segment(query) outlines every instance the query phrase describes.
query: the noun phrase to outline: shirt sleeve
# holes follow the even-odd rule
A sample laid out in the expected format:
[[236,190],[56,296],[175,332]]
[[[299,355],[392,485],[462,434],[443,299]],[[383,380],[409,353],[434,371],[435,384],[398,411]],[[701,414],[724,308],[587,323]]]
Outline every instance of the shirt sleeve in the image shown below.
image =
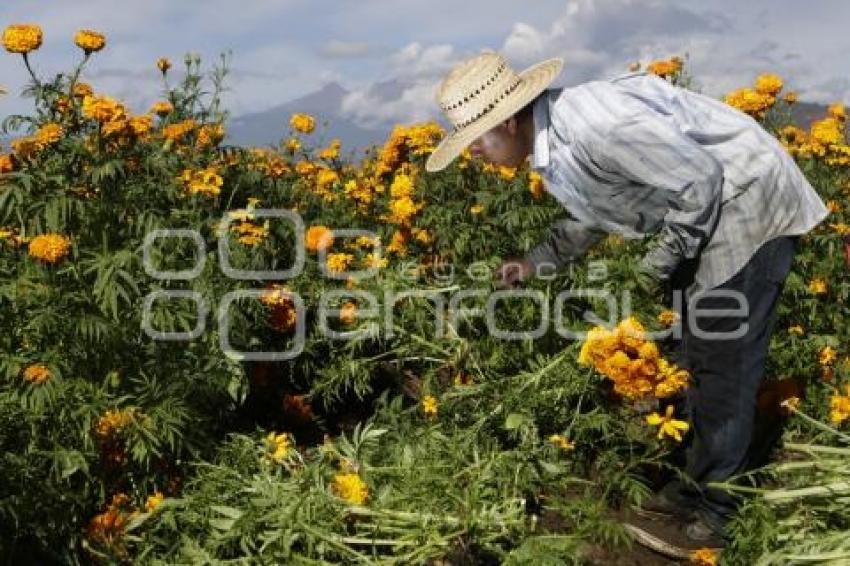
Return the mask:
[[642,267],[660,279],[668,279],[682,260],[696,257],[711,235],[717,222],[722,192],[723,172],[721,164],[699,144],[661,117],[639,116],[619,123],[604,136],[597,145],[597,155],[603,168],[619,174],[633,182],[657,188],[666,192],[669,209],[664,218],[657,242],[642,260]]
[[557,267],[562,267],[579,258],[593,245],[606,235],[605,231],[596,226],[583,223],[571,217],[567,217],[554,223],[547,238],[527,253],[525,259],[531,263],[535,269],[544,264],[551,264]]

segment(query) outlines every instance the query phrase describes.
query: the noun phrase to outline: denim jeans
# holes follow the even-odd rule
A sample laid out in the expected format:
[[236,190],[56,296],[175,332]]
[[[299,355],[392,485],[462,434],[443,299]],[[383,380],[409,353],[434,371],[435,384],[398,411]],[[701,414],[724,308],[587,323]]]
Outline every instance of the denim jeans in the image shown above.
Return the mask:
[[[771,240],[762,245],[743,268],[730,279],[700,297],[694,296],[683,309],[680,362],[691,374],[691,382],[685,394],[684,408],[692,429],[685,446],[686,474],[700,487],[697,492],[681,485],[682,494],[693,498],[695,507],[703,511],[702,516],[719,531],[737,508],[737,500],[724,491],[706,486],[707,482],[724,482],[734,475],[748,470],[755,464],[753,454],[765,452],[765,448],[754,441],[757,394],[762,381],[777,302],[792,264],[799,236],[783,236]],[[671,288],[683,290],[691,279],[695,266],[693,262],[676,271]],[[709,333],[732,333],[737,329],[741,336],[729,339],[719,339]],[[721,296],[717,291],[738,293],[737,297]],[[778,440],[778,430],[769,441]],[[740,312],[711,312],[736,309]]]

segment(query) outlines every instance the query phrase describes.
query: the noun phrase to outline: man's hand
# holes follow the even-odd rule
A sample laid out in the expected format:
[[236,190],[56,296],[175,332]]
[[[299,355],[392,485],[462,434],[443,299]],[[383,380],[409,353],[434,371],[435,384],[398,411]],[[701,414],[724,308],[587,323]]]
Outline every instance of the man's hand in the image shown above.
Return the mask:
[[501,264],[494,272],[494,277],[495,284],[498,289],[503,289],[514,288],[521,282],[529,278],[534,272],[534,267],[530,261],[520,258],[510,258]]

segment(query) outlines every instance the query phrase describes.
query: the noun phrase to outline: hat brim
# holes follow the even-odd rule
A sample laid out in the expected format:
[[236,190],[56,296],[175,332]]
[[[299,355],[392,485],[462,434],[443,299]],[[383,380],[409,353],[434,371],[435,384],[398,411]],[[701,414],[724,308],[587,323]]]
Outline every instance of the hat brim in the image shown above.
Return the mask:
[[458,132],[452,132],[443,138],[428,158],[425,165],[426,171],[431,172],[436,172],[446,168],[471,143],[478,137],[514,114],[535,98],[548,87],[561,71],[564,61],[560,58],[552,58],[536,64],[517,74],[521,80],[520,85],[508,96],[502,100],[489,112],[482,118]]

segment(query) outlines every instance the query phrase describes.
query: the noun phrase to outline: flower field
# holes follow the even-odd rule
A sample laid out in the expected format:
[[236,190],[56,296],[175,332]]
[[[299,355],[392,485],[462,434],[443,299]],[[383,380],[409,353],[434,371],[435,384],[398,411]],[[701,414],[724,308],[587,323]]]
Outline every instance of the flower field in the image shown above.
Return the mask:
[[[3,131],[24,131],[0,157],[0,555],[9,563],[270,564],[623,564],[635,546],[618,520],[619,511],[644,499],[662,478],[674,473],[688,427],[678,408],[690,376],[676,364],[676,313],[643,292],[637,263],[649,242],[610,237],[574,266],[525,286],[536,297],[494,293],[490,273],[505,258],[521,254],[545,236],[550,223],[564,213],[532,170],[491,167],[465,154],[440,174],[425,174],[424,161],[443,133],[438,123],[399,125],[358,163],[343,159],[339,140],[318,143],[321,117],[295,113],[273,148],[223,146],[228,117],[220,98],[228,76],[226,57],[207,71],[197,57],[187,56],[179,73],[168,59],[152,60],[151,71],[162,79],[162,99],[141,115],[84,80],[108,38],[87,29],[73,37],[81,62],[67,73],[47,78],[36,73],[43,31],[32,24],[5,28],[2,45],[33,75],[24,95],[33,99],[30,115],[4,117]],[[844,106],[836,103],[808,129],[788,122],[796,97],[776,75],[764,75],[724,98],[777,135],[831,208],[830,218],[804,238],[779,308],[759,414],[772,427],[786,426],[782,444],[764,468],[726,487],[747,498],[722,556],[700,551],[690,559],[699,564],[787,564],[850,561],[850,358],[848,313],[850,256],[850,158]],[[690,83],[682,59],[652,62],[647,69],[685,87]],[[562,290],[598,289],[597,293],[554,301]],[[587,310],[607,314],[609,325],[587,322]],[[567,339],[564,329],[587,333],[582,339]],[[619,299],[614,313],[604,295]]]

